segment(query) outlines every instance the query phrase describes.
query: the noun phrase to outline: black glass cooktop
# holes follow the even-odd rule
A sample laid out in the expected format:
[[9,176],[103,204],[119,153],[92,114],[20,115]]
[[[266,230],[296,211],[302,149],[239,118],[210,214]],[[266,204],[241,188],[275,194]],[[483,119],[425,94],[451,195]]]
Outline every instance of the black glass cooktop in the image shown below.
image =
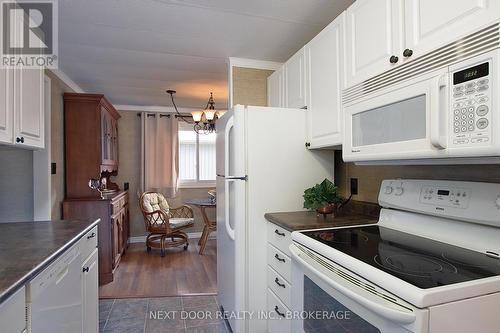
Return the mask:
[[377,226],[366,226],[341,229],[333,229],[318,231],[304,232],[304,234],[333,248],[416,286],[425,289],[500,275],[500,260],[493,258],[481,253],[405,233],[391,229]]

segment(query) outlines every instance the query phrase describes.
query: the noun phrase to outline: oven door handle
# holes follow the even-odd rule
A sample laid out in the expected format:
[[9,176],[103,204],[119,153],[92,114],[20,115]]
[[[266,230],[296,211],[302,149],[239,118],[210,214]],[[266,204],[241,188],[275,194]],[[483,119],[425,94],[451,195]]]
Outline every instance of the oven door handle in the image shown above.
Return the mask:
[[[433,78],[431,82],[430,103],[430,141],[433,146],[438,149],[446,149],[447,145],[446,141],[446,137],[441,131],[441,125],[448,123],[444,122],[446,117],[442,112],[448,109],[448,96],[446,93],[444,98],[441,97],[441,90],[448,87],[448,74],[445,73],[437,77]],[[445,105],[441,105],[443,101]]]
[[400,311],[383,305],[360,295],[351,289],[343,285],[343,284],[319,271],[312,265],[305,261],[301,256],[306,256],[295,246],[291,244],[290,249],[292,255],[292,259],[309,270],[318,277],[336,290],[375,313],[394,322],[402,324],[409,324],[415,322],[416,316],[413,312],[405,311]]

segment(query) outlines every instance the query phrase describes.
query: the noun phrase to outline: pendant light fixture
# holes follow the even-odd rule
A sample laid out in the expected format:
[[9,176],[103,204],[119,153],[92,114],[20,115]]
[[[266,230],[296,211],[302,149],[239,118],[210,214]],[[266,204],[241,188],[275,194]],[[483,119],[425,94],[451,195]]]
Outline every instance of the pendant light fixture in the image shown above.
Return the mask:
[[[199,134],[207,134],[215,132],[215,124],[217,120],[226,112],[224,111],[217,111],[215,107],[215,103],[212,92],[210,92],[210,96],[204,110],[197,110],[190,112],[194,123],[193,129]],[[166,91],[171,97],[172,103],[177,114],[176,117],[180,118],[184,121],[189,123],[186,119],[186,116],[181,115],[176,106],[173,96],[177,91],[171,90]]]
[[193,111],[191,112],[193,119],[195,123],[194,130],[198,133],[202,132],[206,134],[213,133],[215,130],[216,112],[215,106],[215,102],[213,98],[213,93],[211,92],[206,106],[203,111]]

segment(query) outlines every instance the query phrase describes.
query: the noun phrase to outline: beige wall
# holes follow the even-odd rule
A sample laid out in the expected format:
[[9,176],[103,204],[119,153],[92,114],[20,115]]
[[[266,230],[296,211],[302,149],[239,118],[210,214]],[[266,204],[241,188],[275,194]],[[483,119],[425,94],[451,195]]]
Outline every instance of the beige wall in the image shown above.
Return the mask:
[[[119,141],[119,168],[118,175],[114,180],[122,189],[125,182],[129,182],[130,210],[130,216],[131,236],[142,236],[146,234],[143,219],[139,208],[137,192],[140,191],[141,135],[141,122],[136,112],[119,112],[122,118],[118,121]],[[178,195],[174,198],[167,199],[172,207],[182,205],[190,199],[197,198],[204,198],[208,197],[207,192],[210,188],[197,189],[199,188],[187,189],[180,189]],[[197,232],[203,230],[203,221],[199,209],[193,206],[195,215],[195,226],[186,232]],[[210,209],[208,217],[215,220],[215,210]]]
[[65,196],[65,192],[64,157],[64,113],[63,94],[66,92],[75,92],[63,82],[48,71],[45,72],[51,78],[51,130],[50,134],[51,154],[51,159],[52,163],[56,163],[56,174],[51,176],[51,196],[52,210],[51,217],[54,221],[62,218],[62,202]]
[[387,179],[399,178],[412,179],[429,179],[456,180],[500,183],[500,165],[458,165],[436,166],[359,166],[352,163],[343,163],[340,151],[336,151],[336,182],[343,196],[348,196],[350,189],[350,178],[358,178],[358,195],[353,196],[353,200],[372,202],[376,203],[378,199],[378,193],[380,186],[382,180]]
[[253,69],[249,68],[233,67],[233,105],[237,104],[259,106],[267,106],[267,78],[275,71],[269,70]]

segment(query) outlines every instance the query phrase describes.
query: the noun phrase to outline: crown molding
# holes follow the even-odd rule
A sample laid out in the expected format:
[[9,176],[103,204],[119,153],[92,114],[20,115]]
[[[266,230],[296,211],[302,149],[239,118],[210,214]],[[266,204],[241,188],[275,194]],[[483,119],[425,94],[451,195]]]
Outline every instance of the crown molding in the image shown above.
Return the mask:
[[[130,112],[140,112],[163,113],[176,113],[174,107],[170,106],[154,106],[134,105],[118,104],[114,104],[113,107],[119,111]],[[198,111],[203,108],[191,108],[179,107],[178,109],[181,114],[189,114],[193,111]]]
[[69,87],[76,93],[85,93],[85,91],[75,82],[65,73],[60,69],[46,69],[49,71],[60,80],[66,84]]
[[229,57],[228,59],[228,63],[230,67],[240,67],[257,69],[270,70],[276,70],[280,68],[284,63],[270,61],[250,59],[245,58]]

